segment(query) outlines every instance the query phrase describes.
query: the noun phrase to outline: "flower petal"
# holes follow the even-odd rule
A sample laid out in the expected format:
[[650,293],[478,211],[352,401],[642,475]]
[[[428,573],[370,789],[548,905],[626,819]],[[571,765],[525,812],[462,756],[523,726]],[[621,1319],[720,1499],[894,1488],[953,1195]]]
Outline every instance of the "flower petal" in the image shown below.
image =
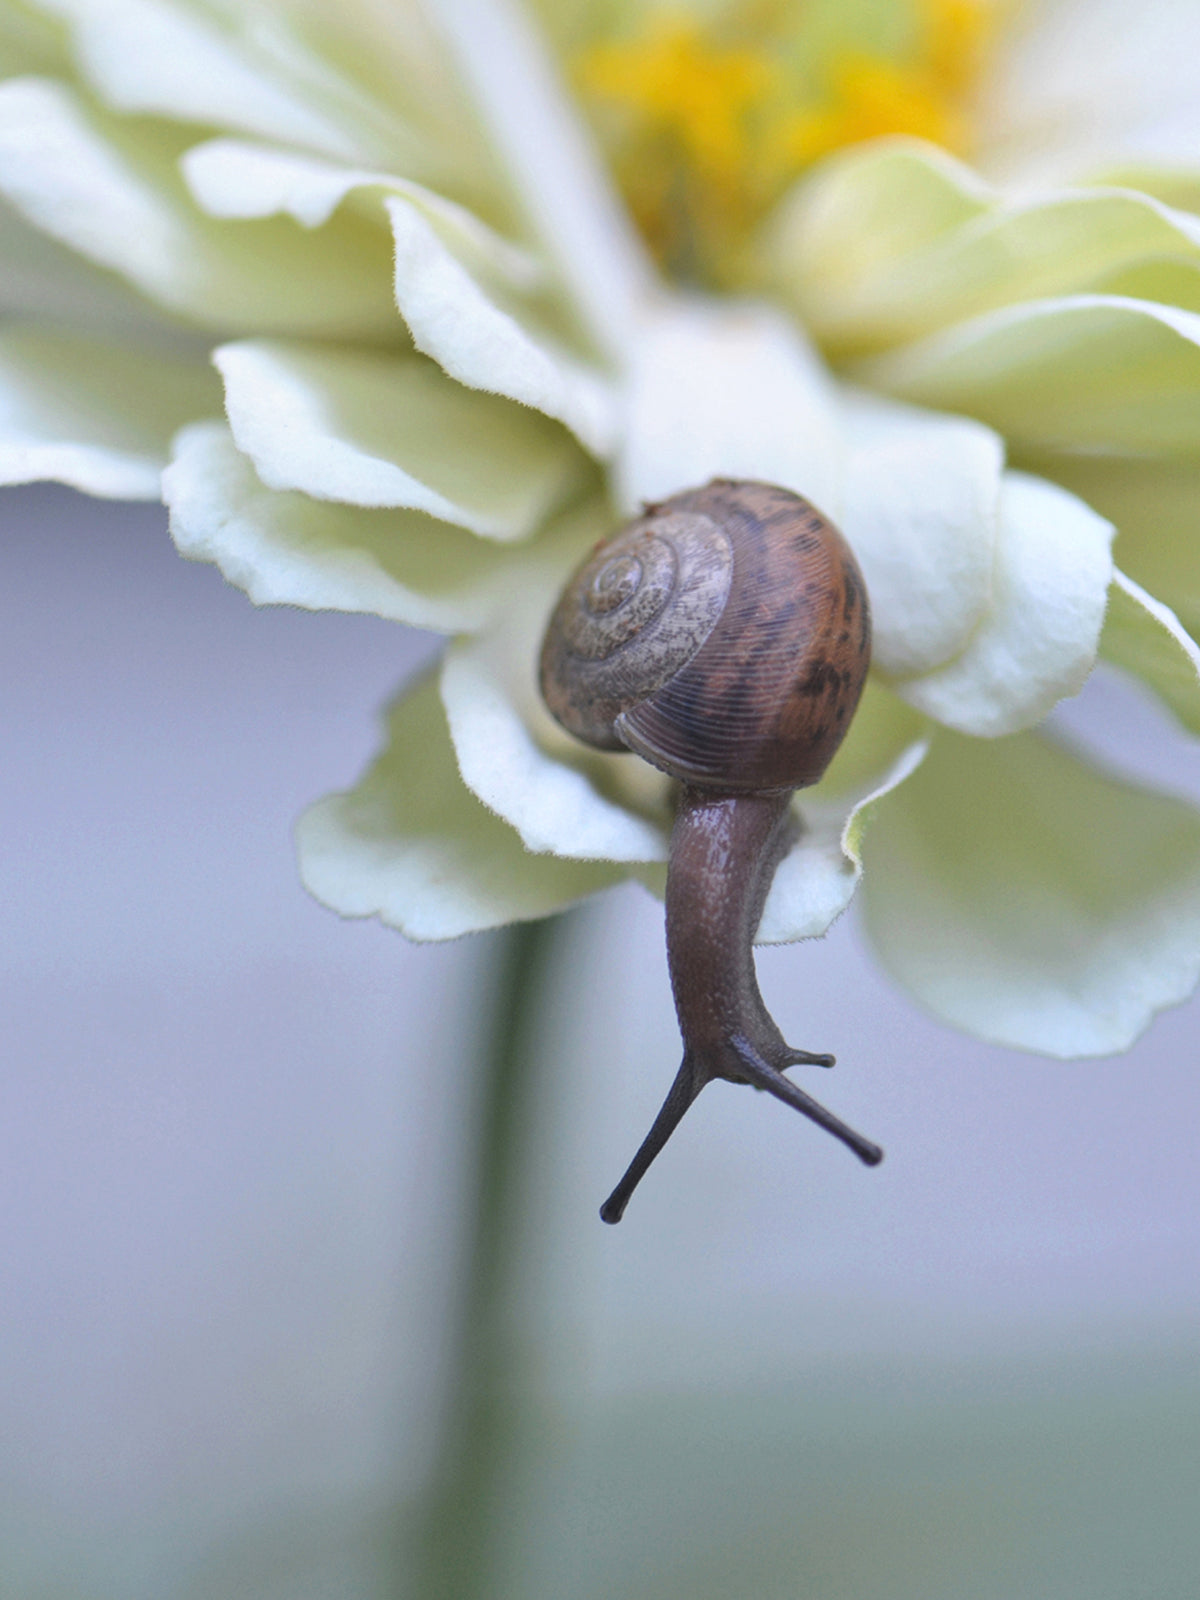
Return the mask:
[[1004,450],[998,436],[976,422],[906,406],[851,391],[843,391],[841,409],[847,448],[841,527],[862,565],[871,602],[873,632],[872,659],[877,668],[894,678],[909,677],[948,662],[965,648],[989,602],[992,587]]
[[346,916],[377,916],[415,940],[442,940],[509,922],[545,916],[624,877],[621,868],[527,853],[513,830],[488,811],[460,782],[434,681],[427,679],[396,701],[388,714],[386,747],[352,790],[327,797],[309,809],[297,824],[296,838],[303,883],[316,898]]
[[1200,447],[1200,314],[1114,296],[1083,295],[1010,307],[980,316],[914,345],[858,365],[859,379],[916,402],[975,415],[1006,435],[1011,443],[1038,449],[1164,455],[1189,453]]
[[463,781],[491,809],[515,827],[529,849],[573,858],[647,862],[664,860],[670,822],[667,779],[634,756],[592,751],[562,731],[543,705],[536,684],[536,649],[562,584],[577,560],[608,528],[607,508],[600,502],[568,518],[513,568],[505,601],[492,626],[476,640],[460,640],[445,654],[440,689]]
[[914,772],[929,750],[928,724],[876,681],[869,681],[846,740],[824,781],[798,795],[793,807],[800,824],[799,837],[776,871],[756,936],[757,943],[781,943],[823,935],[852,899],[862,874],[862,838],[879,802]]
[[[1200,264],[1200,220],[1141,194],[1097,189],[1068,191],[1026,199],[984,197],[977,180],[930,147],[870,146],[824,169],[795,195],[776,225],[770,246],[774,277],[824,347],[845,356],[880,350],[1014,302],[1095,291],[1117,292],[1117,283],[1133,285],[1139,272],[1194,271]],[[914,215],[893,215],[914,188],[921,200]],[[891,220],[879,229],[876,217]]]
[[1200,976],[1200,816],[1190,805],[1104,776],[1037,734],[1025,734],[997,743],[941,735],[924,765],[879,813],[869,834],[863,894],[868,932],[890,973],[942,1019],[988,1041],[1064,1057],[1105,1054],[1127,1048],[1159,1009],[1185,999]]
[[0,83],[0,192],[33,224],[98,265],[112,269],[160,304],[191,318],[226,329],[313,331],[326,336],[395,338],[400,331],[387,290],[388,260],[386,233],[357,219],[332,235],[301,231],[287,218],[232,224],[208,220],[192,206],[175,166],[184,141],[162,123],[121,122],[83,104],[62,85],[34,78]]
[[272,488],[297,489],[315,497],[364,506],[406,506],[496,539],[526,538],[578,478],[584,459],[568,435],[539,415],[455,384],[424,358],[280,341],[246,341],[218,348],[213,358],[225,381],[226,408],[238,447],[250,456],[262,481]]
[[1200,733],[1200,649],[1171,610],[1119,571],[1115,569],[1100,648],[1103,658],[1137,677],[1157,693],[1191,732]]
[[92,494],[126,499],[155,499],[159,497],[162,470],[168,458],[171,435],[185,422],[220,411],[220,398],[205,362],[171,357],[125,345],[117,346],[59,331],[21,327],[0,332],[0,483],[12,484],[52,478]]
[[615,472],[619,502],[630,514],[644,501],[654,501],[721,476],[764,480],[803,495],[836,521],[841,499],[842,451],[833,387],[800,332],[779,313],[758,305],[725,305],[675,297],[648,311],[631,356],[626,425]]
[[1095,662],[1112,568],[1112,526],[1063,489],[1021,473],[1005,473],[999,500],[1000,517],[991,597],[986,617],[962,654],[945,667],[896,686],[912,705],[958,731],[988,738],[1015,732],[1040,720],[1059,699],[1078,692]]
[[506,555],[503,548],[416,512],[352,508],[265,487],[222,421],[188,427],[176,438],[174,459],[163,476],[163,494],[170,511],[170,529],[182,556],[212,562],[255,603],[370,613],[414,626],[451,632],[480,627],[503,596]]

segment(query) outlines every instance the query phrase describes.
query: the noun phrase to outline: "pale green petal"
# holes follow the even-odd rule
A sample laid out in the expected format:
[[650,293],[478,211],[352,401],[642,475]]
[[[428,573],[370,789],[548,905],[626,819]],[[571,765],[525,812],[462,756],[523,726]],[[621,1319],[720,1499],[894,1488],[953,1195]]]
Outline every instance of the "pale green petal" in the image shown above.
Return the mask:
[[300,94],[279,80],[262,50],[255,51],[247,27],[225,26],[200,8],[167,4],[160,0],[38,0],[42,8],[69,23],[80,70],[112,109],[219,126],[344,155],[354,154],[355,142],[337,120],[322,114],[312,83]]
[[840,411],[848,451],[840,526],[862,565],[871,602],[874,664],[892,678],[906,678],[948,662],[965,648],[991,598],[1003,463],[1003,443],[988,428],[964,418],[948,416],[845,390]]
[[578,858],[646,862],[664,860],[670,821],[666,779],[635,756],[591,751],[555,724],[542,702],[536,682],[537,655],[547,619],[567,574],[586,550],[609,528],[602,502],[568,519],[515,569],[504,606],[491,627],[476,640],[461,640],[447,652],[442,669],[441,693],[464,782],[483,802],[515,828],[531,850]]
[[162,485],[175,544],[186,558],[214,562],[228,580],[244,590],[255,604],[287,604],[311,608],[373,613],[390,620],[448,632],[479,628],[503,599],[508,558],[502,547],[414,511],[353,508],[263,486],[248,458],[238,451],[226,424],[213,421],[182,430]]
[[1007,308],[981,316],[892,354],[858,364],[856,372],[861,381],[923,404],[970,413],[998,429],[1014,444],[1042,450],[1185,454],[1200,448],[1200,315],[1160,305],[1106,296],[1083,295]]
[[1190,731],[1200,734],[1200,649],[1171,610],[1119,571],[1115,572],[1099,651],[1104,659],[1132,674],[1156,692]]
[[152,324],[164,322],[139,294],[117,276],[94,265],[29,224],[18,212],[0,199],[0,314],[14,314],[40,321],[64,322],[82,328],[103,329],[110,334],[123,327],[145,333]]
[[625,432],[615,468],[618,502],[628,511],[721,476],[764,480],[798,492],[837,521],[842,491],[842,445],[833,387],[799,330],[776,311],[757,305],[725,304],[674,297],[647,314],[631,358]]
[[458,775],[436,688],[428,679],[397,701],[388,715],[387,745],[353,790],[322,799],[302,816],[295,831],[301,872],[306,887],[320,901],[346,916],[377,916],[415,940],[442,940],[513,921],[543,917],[626,876],[619,867],[527,853],[517,834],[464,788]]
[[184,423],[220,411],[220,397],[208,364],[105,343],[60,331],[14,326],[0,334],[0,483],[11,484],[54,478],[91,494],[126,499],[157,499],[173,433]]
[[893,976],[942,1019],[988,1041],[1064,1057],[1105,1054],[1126,1049],[1160,1009],[1186,999],[1200,975],[1200,815],[1186,803],[1107,778],[1034,733],[994,742],[940,735],[922,768],[880,810],[867,837],[863,892],[867,927],[883,962]]
[[594,346],[609,363],[619,367],[626,361],[655,274],[623,208],[543,45],[518,5],[507,0],[440,0],[435,12],[509,177]]
[[988,612],[964,652],[946,667],[896,686],[912,705],[958,731],[988,738],[1015,732],[1040,720],[1059,699],[1078,692],[1094,664],[1112,571],[1112,526],[1064,489],[1024,474],[1006,473],[1000,492],[996,559]]
[[459,386],[424,358],[280,341],[247,341],[218,348],[213,358],[225,381],[226,408],[238,447],[252,459],[259,476],[271,488],[298,489],[314,497],[364,506],[405,506],[501,540],[528,537],[580,476],[585,460],[570,436],[536,413]]
[[[933,176],[945,173],[945,158],[933,153],[868,149],[815,181],[812,195],[803,190],[789,210],[787,236],[775,240],[774,274],[822,345],[840,355],[856,355],[921,337],[965,319],[1015,302],[1088,292],[1132,293],[1138,269],[1176,266],[1194,274],[1200,262],[1200,220],[1137,193],[1079,190],[1025,199],[1004,198],[940,231],[920,233],[915,227],[883,229],[887,253],[878,240],[855,249],[847,237],[849,218],[864,219],[903,203],[904,191],[892,193],[887,186],[896,169],[924,160]],[[837,220],[832,238],[822,237],[822,222]]]
[[449,250],[472,272],[511,290],[530,292],[546,287],[548,276],[544,265],[532,254],[489,228],[471,211],[429,189],[389,173],[349,167],[304,154],[234,139],[215,139],[193,147],[182,157],[181,168],[193,198],[213,217],[248,219],[287,214],[308,229],[326,224],[345,199],[353,197],[363,215],[376,208],[382,226],[386,221],[379,200],[383,192],[398,195],[412,202],[431,223]]
[[1113,523],[1119,531],[1116,554],[1122,569],[1146,590],[1169,605],[1193,636],[1200,639],[1200,461],[1079,455],[1034,458],[1035,468],[1065,485]]
[[418,348],[433,358],[448,374],[466,386],[506,396],[565,423],[591,451],[603,455],[611,449],[617,430],[616,396],[608,377],[536,324],[531,314],[518,315],[514,304],[502,305],[451,251],[419,207],[395,195],[385,202],[393,228],[395,254],[394,277],[396,300]]
[[0,85],[0,192],[36,226],[89,259],[122,275],[158,303],[190,318],[229,329],[290,331],[395,340],[401,331],[388,292],[389,263],[386,233],[358,219],[348,219],[336,234],[308,233],[286,218],[236,224],[214,222],[194,209],[176,169],[183,140],[161,122],[121,122],[79,102],[62,84],[22,78]]
[[851,901],[862,874],[862,839],[878,804],[914,772],[929,751],[928,723],[874,680],[869,681],[846,740],[825,779],[815,787],[800,792],[792,805],[801,829],[797,841],[778,866],[755,938],[757,943],[782,943],[822,935]]

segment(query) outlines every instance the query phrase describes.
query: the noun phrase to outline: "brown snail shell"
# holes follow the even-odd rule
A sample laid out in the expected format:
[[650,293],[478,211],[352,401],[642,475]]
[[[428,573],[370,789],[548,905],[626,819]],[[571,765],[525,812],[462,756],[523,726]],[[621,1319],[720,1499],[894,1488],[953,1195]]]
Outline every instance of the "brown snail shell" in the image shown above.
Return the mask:
[[770,484],[718,479],[656,505],[595,550],[568,583],[550,621],[541,654],[541,691],[552,713],[568,731],[601,750],[632,750],[682,783],[669,858],[666,911],[669,965],[684,1044],[683,1064],[652,1130],[600,1215],[618,1221],[634,1188],[702,1086],[717,1076],[766,1089],[825,1127],[870,1165],[883,1153],[813,1101],[782,1074],[800,1063],[831,1066],[834,1058],[791,1049],[784,1041],[758,994],[751,945],[776,865],[791,841],[790,792],[819,780],[840,745],[861,695],[870,659],[870,616],[865,584],[852,552],[835,527],[804,498]]

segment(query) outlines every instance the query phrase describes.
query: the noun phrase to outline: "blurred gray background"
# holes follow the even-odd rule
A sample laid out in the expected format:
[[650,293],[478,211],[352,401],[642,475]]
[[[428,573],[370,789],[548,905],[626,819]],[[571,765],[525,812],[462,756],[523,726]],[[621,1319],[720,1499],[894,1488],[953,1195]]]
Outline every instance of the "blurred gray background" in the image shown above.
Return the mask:
[[[376,924],[340,922],[298,886],[289,828],[308,801],[351,782],[375,745],[376,711],[434,645],[374,619],[255,609],[214,572],[177,559],[160,508],[99,503],[41,486],[0,493],[3,844],[0,848],[0,1593],[15,1600],[263,1597],[360,1600],[403,1591],[403,1517],[434,1448],[461,1228],[464,1155],[491,939],[415,948]],[[889,1152],[876,1172],[772,1102],[719,1084],[703,1096],[615,1230],[595,1213],[641,1137],[678,1063],[658,905],[631,887],[567,923],[540,1050],[547,1069],[537,1126],[528,1129],[528,1223],[513,1327],[534,1355],[528,1426],[498,1499],[494,1593],[514,1600],[799,1595],[828,1599],[1192,1600],[1200,1557],[1200,1209],[1196,1204],[1199,1002],[1163,1015],[1126,1058],[1061,1064],[978,1045],[929,1021],[875,971],[851,915],[824,942],[762,953],[761,984],[788,1037],[840,1057],[821,1097]],[[1200,759],[1132,689],[1106,679],[1062,715],[1074,735],[1200,799]]]

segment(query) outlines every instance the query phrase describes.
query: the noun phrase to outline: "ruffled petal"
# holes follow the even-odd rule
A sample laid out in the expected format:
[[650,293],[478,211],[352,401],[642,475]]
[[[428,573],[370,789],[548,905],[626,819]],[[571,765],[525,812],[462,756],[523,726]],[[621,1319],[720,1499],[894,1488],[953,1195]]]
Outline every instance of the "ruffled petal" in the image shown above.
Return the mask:
[[536,656],[545,625],[565,578],[581,556],[609,527],[608,509],[602,501],[566,519],[513,568],[504,604],[489,629],[477,639],[457,641],[444,658],[440,689],[464,782],[485,804],[515,828],[529,849],[575,858],[641,862],[664,861],[670,822],[667,779],[634,756],[592,751],[558,727],[543,704],[536,683]]
[[1002,432],[1013,445],[1042,450],[1183,455],[1200,449],[1200,314],[1114,296],[1082,295],[1015,306],[983,315],[916,344],[860,364],[855,371],[861,380],[918,403],[972,414]]
[[616,866],[527,853],[515,831],[489,811],[460,782],[435,683],[427,679],[396,702],[388,713],[386,747],[352,790],[327,797],[309,809],[297,824],[296,838],[303,883],[316,898],[345,916],[377,916],[414,940],[442,940],[515,921],[544,917],[626,875]]
[[826,777],[816,786],[799,793],[792,805],[799,824],[798,838],[776,871],[756,936],[757,943],[783,943],[822,935],[850,903],[862,875],[862,839],[878,805],[917,769],[931,745],[927,722],[872,679],[868,684],[846,739]]
[[227,425],[214,421],[185,428],[175,441],[174,459],[163,476],[163,496],[169,508],[171,532],[182,556],[216,563],[227,580],[244,590],[253,602],[368,613],[415,626],[449,632],[478,629],[503,600],[508,557],[502,547],[414,511],[357,509],[265,487],[248,458],[237,450]]
[[565,423],[588,449],[602,456],[611,450],[618,428],[616,394],[604,371],[574,352],[537,322],[530,311],[489,292],[450,249],[417,204],[394,195],[385,202],[392,226],[395,252],[394,277],[396,301],[418,349],[432,357],[452,377],[467,386],[508,397]]
[[1130,673],[1155,692],[1191,732],[1200,734],[1200,646],[1192,639],[1173,612],[1118,570],[1114,574],[1100,647],[1102,658]]
[[677,297],[660,303],[645,319],[631,358],[624,434],[615,468],[617,496],[625,511],[723,476],[759,479],[800,493],[837,521],[842,489],[842,445],[833,386],[800,332],[778,312],[756,305],[729,305]]
[[1078,692],[1095,662],[1112,568],[1112,526],[1064,489],[1021,473],[1008,472],[1001,485],[995,567],[987,613],[961,656],[941,669],[897,685],[899,692],[912,704],[953,729],[986,738],[1012,733],[1038,722],[1058,700]]
[[0,83],[0,192],[34,225],[98,265],[118,273],[159,304],[206,325],[249,331],[282,329],[333,336],[395,340],[401,332],[388,291],[389,264],[386,231],[355,219],[333,234],[304,232],[286,218],[236,224],[217,223],[196,212],[175,166],[185,140],[164,124],[115,119],[84,104],[60,83],[28,78]]
[[579,477],[586,460],[567,434],[536,413],[456,384],[424,358],[280,341],[247,341],[220,347],[213,358],[225,381],[226,408],[238,447],[252,459],[261,480],[272,488],[298,489],[314,497],[363,506],[401,506],[423,511],[495,539],[527,538]]
[[885,349],[1014,302],[1085,293],[1134,294],[1136,284],[1156,290],[1149,298],[1173,300],[1172,287],[1193,280],[1200,266],[1200,220],[1142,194],[1096,189],[1061,192],[1024,199],[988,194],[977,178],[933,148],[909,144],[870,145],[823,169],[789,201],[770,234],[771,276],[825,348],[845,357]]
[[126,499],[157,499],[173,433],[187,421],[220,412],[220,396],[207,363],[106,343],[61,331],[15,326],[0,334],[0,483],[15,484],[47,478],[65,482],[89,494]]
[[893,976],[942,1019],[988,1041],[1062,1057],[1106,1054],[1128,1048],[1158,1010],[1186,999],[1200,975],[1200,815],[1186,803],[1106,777],[1035,733],[995,742],[941,735],[921,769],[879,811],[867,839],[863,894],[867,928],[882,960]]
[[1004,455],[1001,439],[981,424],[843,390],[841,412],[847,451],[841,525],[862,566],[871,600],[873,631],[872,658],[876,667],[893,678],[906,678],[944,664],[964,650],[989,603],[992,589]]

